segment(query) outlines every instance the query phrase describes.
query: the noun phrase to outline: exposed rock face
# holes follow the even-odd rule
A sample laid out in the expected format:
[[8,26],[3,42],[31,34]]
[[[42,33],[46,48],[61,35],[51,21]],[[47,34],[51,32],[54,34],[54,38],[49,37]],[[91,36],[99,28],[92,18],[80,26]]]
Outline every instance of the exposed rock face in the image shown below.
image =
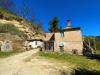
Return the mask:
[[13,44],[13,50],[19,52],[25,51],[26,49],[25,44],[25,40],[24,40],[18,39],[20,40],[13,40],[12,46]]
[[[9,21],[4,19],[0,19],[0,23],[3,24],[12,24],[20,30],[18,31],[20,31],[24,32],[27,36],[28,38],[32,37],[31,38],[35,35],[34,29],[34,26],[29,24],[28,22],[23,21],[19,22],[15,20]],[[13,32],[13,31],[12,30],[12,32]]]
[[25,41],[17,35],[12,35],[8,33],[0,33],[0,49],[1,51],[1,46],[4,44],[5,40],[6,38],[6,40],[10,40],[11,42],[13,52],[14,51],[19,51],[17,52],[21,51],[25,51],[25,50],[24,46],[25,48],[24,43]]
[[9,40],[5,40],[1,47],[1,51],[4,52],[9,52],[13,50],[12,47],[12,42]]
[[[18,22],[20,21],[13,20],[11,21],[3,19],[0,19],[0,23],[1,27],[5,25],[6,25],[5,27],[8,28],[7,27],[6,27],[8,24],[10,27],[8,27],[9,28],[11,29],[11,28],[12,27],[12,29],[13,30],[11,30],[7,32],[0,32],[0,41],[5,41],[5,39],[10,40],[12,41],[11,45],[12,43],[12,47],[9,47],[12,49],[9,50],[19,51],[17,52],[24,51],[25,51],[27,46],[25,45],[25,41],[27,41],[29,39],[43,39],[44,37],[45,36],[41,34],[37,34],[34,30],[34,25],[26,21],[23,21],[25,20]],[[5,43],[2,48],[2,51],[10,51],[8,50],[10,49],[5,49]],[[12,26],[11,26],[10,26],[11,24]]]
[[[19,51],[25,51],[25,46],[24,47],[25,37],[22,37],[17,34],[12,34],[8,32],[8,33],[2,33],[0,32],[0,41],[2,41],[3,42],[3,44],[0,45],[0,50],[4,52],[12,51],[13,50],[13,51],[18,51],[19,52]],[[34,33],[30,28],[30,26],[32,28],[31,26],[26,23],[24,24],[24,21],[21,22],[19,22],[15,20],[9,21],[4,19],[0,19],[0,24],[8,24],[9,25],[11,24],[11,25],[14,25],[19,31],[24,32],[21,34],[20,35],[23,35],[23,33],[27,36],[28,39],[29,37],[33,37]],[[8,43],[7,40],[11,40]],[[12,33],[15,31],[12,31]],[[5,41],[5,39],[8,39]],[[26,25],[25,25],[26,24]],[[3,42],[4,41],[4,42]]]

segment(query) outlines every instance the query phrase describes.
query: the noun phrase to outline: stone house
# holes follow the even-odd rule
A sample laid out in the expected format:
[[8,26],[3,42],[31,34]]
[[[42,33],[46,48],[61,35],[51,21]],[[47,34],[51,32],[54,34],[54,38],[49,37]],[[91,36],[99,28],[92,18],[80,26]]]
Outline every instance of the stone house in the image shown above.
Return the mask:
[[73,54],[77,54],[81,55],[83,51],[83,46],[82,33],[80,28],[71,28],[70,23],[71,25],[70,20],[68,20],[68,26],[64,29],[61,31],[60,31],[53,33],[46,33],[46,38],[45,39],[44,46],[45,50],[47,50],[57,52],[62,51],[60,52],[65,52]]

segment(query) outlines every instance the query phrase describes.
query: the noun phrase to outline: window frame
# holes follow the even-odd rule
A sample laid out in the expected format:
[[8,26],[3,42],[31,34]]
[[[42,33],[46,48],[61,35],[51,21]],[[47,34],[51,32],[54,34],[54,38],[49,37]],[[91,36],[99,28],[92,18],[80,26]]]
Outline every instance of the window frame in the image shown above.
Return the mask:
[[61,35],[59,36],[64,37],[64,31],[59,34]]

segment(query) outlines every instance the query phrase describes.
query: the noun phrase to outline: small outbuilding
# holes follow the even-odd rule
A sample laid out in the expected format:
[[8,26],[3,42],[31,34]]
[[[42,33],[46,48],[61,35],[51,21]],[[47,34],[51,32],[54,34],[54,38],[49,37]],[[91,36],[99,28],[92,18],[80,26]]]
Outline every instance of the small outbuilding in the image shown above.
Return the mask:
[[28,40],[28,47],[33,48],[43,47],[44,45],[44,44],[43,40],[39,39],[30,39],[32,40]]
[[45,38],[39,35],[35,36],[33,37],[35,38],[28,39],[27,42],[27,47],[31,49],[38,48],[44,48],[44,42],[43,39]]

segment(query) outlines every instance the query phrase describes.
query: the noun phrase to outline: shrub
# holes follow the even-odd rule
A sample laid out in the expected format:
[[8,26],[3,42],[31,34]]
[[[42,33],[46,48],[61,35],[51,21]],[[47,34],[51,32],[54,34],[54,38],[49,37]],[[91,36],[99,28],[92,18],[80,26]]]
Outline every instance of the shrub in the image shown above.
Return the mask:
[[12,34],[17,35],[22,38],[25,38],[26,40],[27,36],[24,32],[23,32],[18,29],[18,28],[11,24],[1,24],[0,27],[0,32],[3,33],[8,33]]
[[0,9],[0,18],[3,19],[3,18],[7,20],[18,20],[16,21],[20,22],[24,19],[16,15],[5,10],[1,8]]

